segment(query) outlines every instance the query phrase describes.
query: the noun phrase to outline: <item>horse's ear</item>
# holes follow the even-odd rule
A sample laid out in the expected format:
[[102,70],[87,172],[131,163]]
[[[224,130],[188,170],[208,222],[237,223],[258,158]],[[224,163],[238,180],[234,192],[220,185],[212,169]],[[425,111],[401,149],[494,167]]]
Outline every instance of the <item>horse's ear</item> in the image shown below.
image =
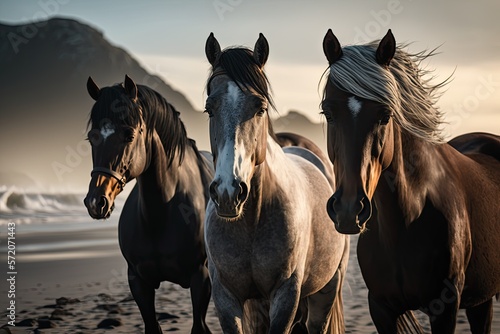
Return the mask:
[[137,98],[137,87],[134,81],[127,75],[125,75],[124,87],[127,94],[134,102]]
[[396,42],[391,30],[390,28],[387,33],[384,37],[380,42],[378,47],[376,51],[376,59],[377,63],[383,66],[389,66],[391,61],[395,55],[396,47]]
[[328,29],[323,41],[323,50],[326,57],[329,63],[329,65],[331,65],[337,61],[342,55],[343,54],[341,46],[337,38],[333,33],[331,29]]
[[253,50],[254,59],[261,68],[264,66],[268,59],[269,53],[269,45],[267,40],[261,32]]
[[91,77],[89,75],[89,77],[87,81],[87,90],[90,96],[96,101],[97,101],[100,95],[100,89]]
[[220,44],[214,36],[214,35],[212,31],[206,41],[205,50],[206,56],[209,62],[212,66],[214,66],[217,59],[221,52]]

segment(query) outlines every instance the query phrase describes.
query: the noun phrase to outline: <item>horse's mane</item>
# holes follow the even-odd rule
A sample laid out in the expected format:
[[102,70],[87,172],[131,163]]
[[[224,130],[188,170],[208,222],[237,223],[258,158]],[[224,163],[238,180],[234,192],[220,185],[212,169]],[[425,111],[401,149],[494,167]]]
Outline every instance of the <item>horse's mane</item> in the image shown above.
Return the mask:
[[185,127],[180,118],[180,113],[157,92],[147,86],[137,85],[138,91],[138,95],[137,102],[132,101],[126,94],[124,88],[120,83],[116,85],[102,88],[100,96],[98,100],[94,105],[91,111],[88,126],[102,126],[102,123],[106,121],[118,124],[123,124],[131,126],[137,126],[143,118],[146,127],[148,140],[150,140],[154,129],[158,133],[166,155],[167,162],[167,166],[171,165],[177,152],[179,152],[179,164],[183,159],[186,146],[191,145],[196,149],[194,142],[187,137]]
[[436,103],[441,94],[438,90],[449,82],[449,78],[437,84],[431,84],[432,76],[428,77],[431,72],[421,66],[422,61],[433,55],[435,50],[429,52],[425,51],[414,54],[406,53],[407,44],[402,44],[397,46],[395,55],[388,68],[382,66],[377,63],[375,53],[379,42],[375,41],[365,45],[348,46],[343,48],[343,56],[330,66],[328,77],[338,88],[355,95],[384,104],[392,111],[396,123],[405,131],[429,142],[440,143],[444,141],[441,126],[443,122],[443,116]]
[[[213,67],[206,86],[208,95],[210,95],[210,82],[217,74],[225,74],[241,89],[253,89],[259,94],[267,100],[272,109],[276,109],[271,93],[272,91],[270,83],[263,69],[258,65],[253,56],[253,51],[244,47],[225,48],[217,58]],[[272,128],[272,124],[270,121],[268,125],[270,135],[276,140],[275,134]]]

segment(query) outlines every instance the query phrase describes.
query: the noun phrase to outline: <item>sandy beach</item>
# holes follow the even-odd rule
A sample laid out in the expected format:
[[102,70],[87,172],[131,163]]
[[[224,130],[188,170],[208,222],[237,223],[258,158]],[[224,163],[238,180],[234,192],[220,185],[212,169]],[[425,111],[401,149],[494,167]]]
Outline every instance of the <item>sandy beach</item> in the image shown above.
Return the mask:
[[[42,226],[21,225],[17,227],[16,239],[17,243],[16,308],[16,327],[10,327],[10,333],[143,333],[143,326],[139,311],[129,292],[126,280],[126,266],[118,247],[116,220],[105,222],[76,223],[67,225],[54,224]],[[347,278],[343,290],[347,333],[377,333],[370,319],[367,304],[367,291],[360,273],[355,252],[357,237],[351,239],[351,255]],[[164,282],[157,293],[156,306],[163,332],[189,333],[191,326],[191,309],[189,291],[171,283]],[[2,311],[1,326],[7,323],[8,289],[6,280],[2,280],[0,295]],[[221,333],[212,303],[207,316],[207,321],[213,333]],[[495,311],[492,333],[500,333],[500,302],[495,302]],[[456,333],[469,333],[465,312],[461,311]],[[1,232],[2,259],[0,263],[7,269],[5,264],[5,231]],[[420,314],[419,318],[428,332],[429,329],[425,317]]]

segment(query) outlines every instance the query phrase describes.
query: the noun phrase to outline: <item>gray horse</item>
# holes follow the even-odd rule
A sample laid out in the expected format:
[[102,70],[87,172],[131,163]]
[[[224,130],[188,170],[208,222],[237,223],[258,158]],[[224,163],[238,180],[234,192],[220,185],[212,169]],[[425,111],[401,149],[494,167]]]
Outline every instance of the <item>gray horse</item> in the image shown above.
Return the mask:
[[206,43],[206,55],[213,69],[207,85],[206,111],[210,118],[210,139],[216,174],[210,186],[211,200],[206,208],[205,235],[210,274],[213,286],[213,298],[224,333],[251,333],[266,332],[277,334],[296,332],[306,328],[309,333],[344,333],[344,325],[341,289],[348,260],[349,238],[336,232],[324,206],[332,192],[332,187],[323,172],[332,168],[327,159],[322,160],[304,148],[282,148],[272,129],[267,108],[273,106],[266,77],[263,71],[269,52],[268,43],[261,33],[253,52],[245,48],[233,48],[222,51],[212,33]]

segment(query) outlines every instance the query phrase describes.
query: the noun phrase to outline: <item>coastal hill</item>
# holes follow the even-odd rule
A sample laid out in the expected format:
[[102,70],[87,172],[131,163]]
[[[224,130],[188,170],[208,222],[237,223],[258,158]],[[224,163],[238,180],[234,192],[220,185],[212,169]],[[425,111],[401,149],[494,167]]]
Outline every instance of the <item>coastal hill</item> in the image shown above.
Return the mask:
[[[155,89],[179,110],[190,137],[196,140],[200,148],[209,149],[207,115],[196,110],[184,95],[155,75],[146,71],[126,50],[114,45],[96,28],[72,19],[54,18],[47,21],[18,25],[0,24],[0,96],[1,102],[0,115],[0,150],[2,154],[0,172],[22,172],[43,183],[61,187],[81,187],[88,182],[91,165],[89,146],[85,141],[87,120],[93,101],[88,95],[86,88],[87,77],[91,76],[100,87],[122,82],[126,73],[139,84],[145,84]],[[321,125],[312,123],[296,111],[274,121],[276,130],[311,134],[323,148],[324,132]],[[62,176],[54,168],[59,164],[69,167]]]

